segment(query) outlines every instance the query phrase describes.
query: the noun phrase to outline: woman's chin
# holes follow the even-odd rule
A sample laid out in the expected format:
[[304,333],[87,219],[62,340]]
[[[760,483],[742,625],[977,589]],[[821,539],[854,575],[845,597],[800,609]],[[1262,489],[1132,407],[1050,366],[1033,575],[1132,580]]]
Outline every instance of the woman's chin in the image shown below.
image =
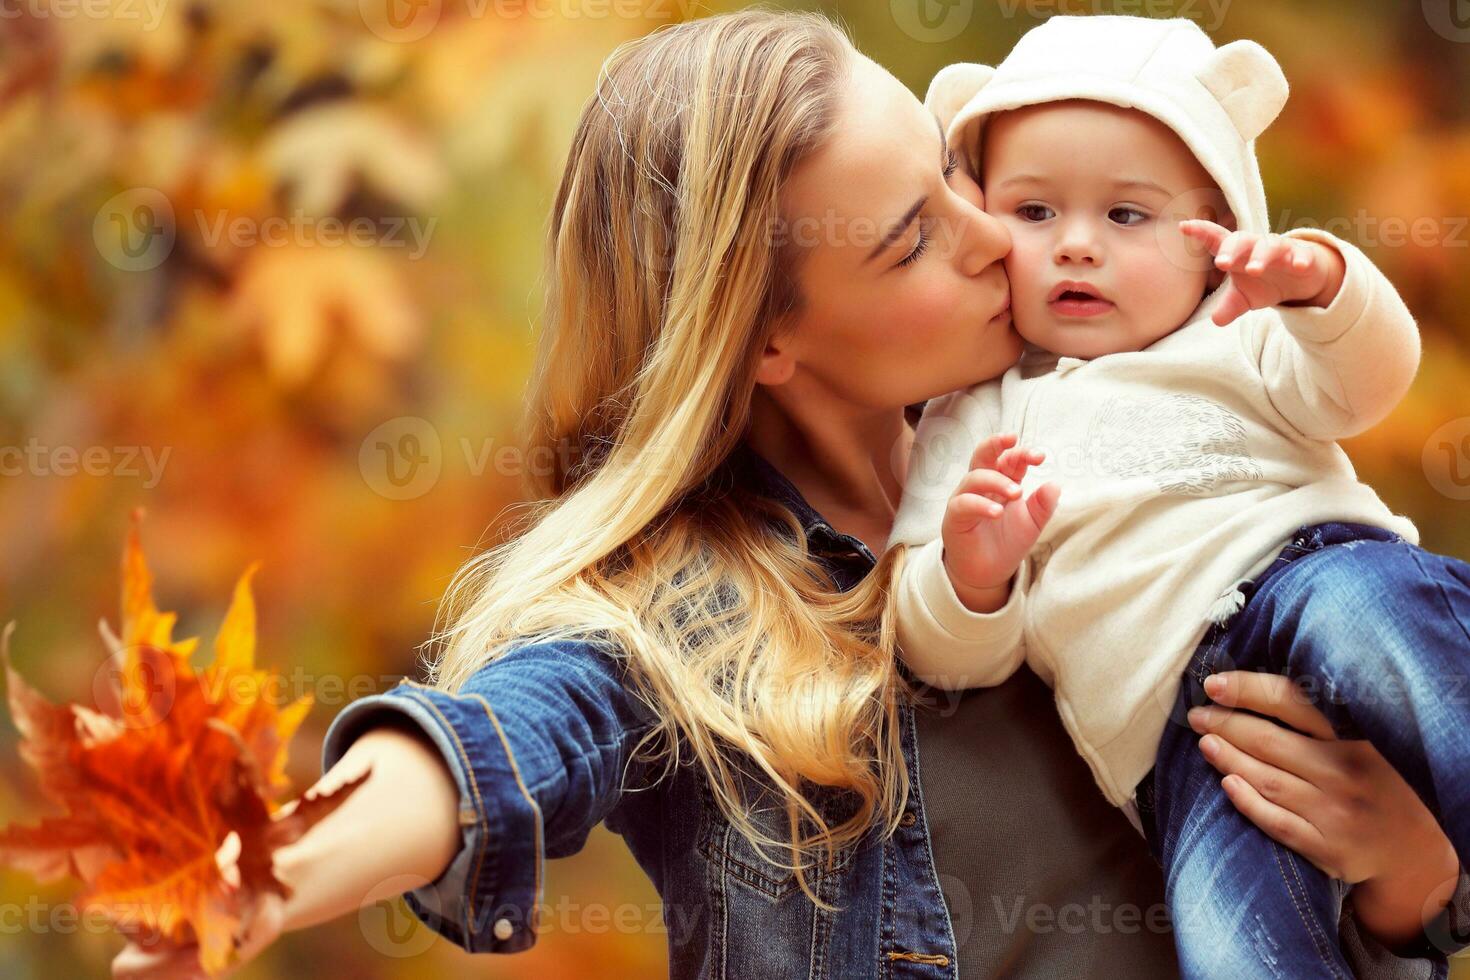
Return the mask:
[[1006,366],[1012,364],[1019,359],[1024,348],[1025,339],[1017,329],[1011,316],[1007,315],[996,320],[995,324],[997,329],[997,343],[1006,345],[1007,350],[1012,351]]
[[977,384],[997,378],[1017,362],[1024,351],[1024,340],[1017,331],[1010,316],[1005,314],[992,320],[984,334],[980,356],[980,365],[989,372],[971,382]]

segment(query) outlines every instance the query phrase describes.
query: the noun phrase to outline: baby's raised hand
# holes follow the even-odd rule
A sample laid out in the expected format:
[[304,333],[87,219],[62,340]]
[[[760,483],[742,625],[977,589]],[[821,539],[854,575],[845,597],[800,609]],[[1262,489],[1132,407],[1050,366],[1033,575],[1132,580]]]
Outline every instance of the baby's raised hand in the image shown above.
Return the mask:
[[1048,482],[1023,499],[1019,485],[1029,467],[1043,462],[1044,453],[1016,447],[1017,435],[997,435],[984,440],[973,453],[969,468],[948,502],[942,525],[945,568],[960,601],[974,612],[992,612],[1004,605],[1009,594],[1010,581],[1056,509],[1061,488]]
[[1282,304],[1327,306],[1338,293],[1346,272],[1345,260],[1337,250],[1321,243],[1279,235],[1232,231],[1214,222],[1200,219],[1180,221],[1180,229],[1188,237],[1204,244],[1214,257],[1216,267],[1229,274],[1225,290],[1212,316],[1212,321],[1221,326],[1227,325],[1248,311]]

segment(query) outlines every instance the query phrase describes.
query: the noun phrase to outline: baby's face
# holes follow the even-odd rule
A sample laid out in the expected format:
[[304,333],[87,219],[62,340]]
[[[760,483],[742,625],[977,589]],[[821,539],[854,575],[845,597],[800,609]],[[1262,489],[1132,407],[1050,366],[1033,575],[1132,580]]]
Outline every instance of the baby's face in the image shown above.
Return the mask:
[[1005,262],[1012,290],[1012,310],[1016,329],[1026,340],[1061,355],[1087,359],[1147,347],[1184,323],[1216,281],[1210,257],[1178,230],[1180,219],[1202,217],[1230,224],[1223,196],[1181,139],[1163,124],[1140,112],[1095,102],[1066,100],[1000,113],[989,121],[983,139],[982,175],[986,210],[1000,219],[1011,233],[1014,245]]

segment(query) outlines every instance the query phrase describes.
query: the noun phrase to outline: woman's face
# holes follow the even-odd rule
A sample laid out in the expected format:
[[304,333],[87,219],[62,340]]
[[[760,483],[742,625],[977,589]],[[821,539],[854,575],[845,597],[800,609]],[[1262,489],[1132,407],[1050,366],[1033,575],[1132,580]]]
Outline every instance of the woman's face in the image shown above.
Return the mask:
[[997,376],[1018,359],[1022,343],[1010,323],[1008,286],[1001,260],[1011,243],[1002,223],[985,212],[979,185],[954,163],[935,118],[890,72],[856,52],[834,138],[794,172],[784,191],[785,232],[805,253],[796,277],[805,301],[791,328],[772,341],[760,374],[762,383],[779,383],[801,374],[841,400],[863,408],[884,409],[911,404]]

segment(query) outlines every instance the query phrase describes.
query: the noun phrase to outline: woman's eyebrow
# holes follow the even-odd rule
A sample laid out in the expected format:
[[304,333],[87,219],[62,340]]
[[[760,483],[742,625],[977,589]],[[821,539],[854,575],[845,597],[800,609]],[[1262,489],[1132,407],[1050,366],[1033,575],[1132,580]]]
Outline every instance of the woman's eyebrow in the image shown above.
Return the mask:
[[[870,254],[863,260],[863,264],[867,264],[902,238],[904,234],[928,201],[926,194],[913,204],[899,221],[893,225]],[[943,125],[936,115],[934,119],[938,131],[941,171],[948,166],[949,151]]]

